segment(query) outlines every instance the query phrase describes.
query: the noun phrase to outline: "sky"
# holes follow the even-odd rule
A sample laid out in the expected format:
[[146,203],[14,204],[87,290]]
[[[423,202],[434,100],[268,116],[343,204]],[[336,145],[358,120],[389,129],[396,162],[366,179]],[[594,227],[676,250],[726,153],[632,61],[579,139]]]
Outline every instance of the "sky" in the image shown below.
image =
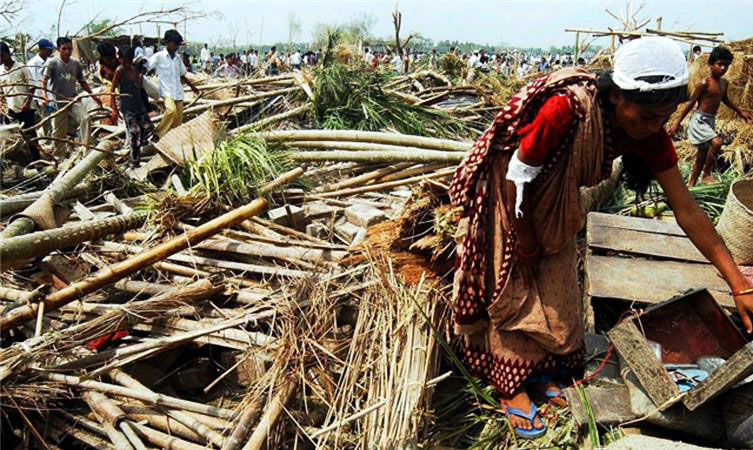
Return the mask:
[[[216,44],[231,42],[233,34],[239,46],[288,41],[288,25],[291,12],[299,19],[302,29],[296,41],[311,41],[313,27],[318,23],[341,24],[360,14],[371,14],[376,20],[372,33],[382,37],[394,36],[391,14],[397,1],[291,1],[191,0],[175,1],[159,0],[68,0],[62,12],[61,31],[73,34],[94,17],[122,20],[143,11],[187,5],[191,10],[209,13],[211,17],[189,21],[185,39]],[[475,1],[465,0],[445,1],[403,0],[398,3],[403,16],[401,36],[414,32],[436,41],[444,39],[475,42],[492,46],[543,47],[574,44],[575,34],[564,32],[565,28],[622,29],[621,24],[606,13],[605,8],[618,15],[626,10],[628,1]],[[630,2],[633,10],[644,5],[636,17],[653,20],[662,16],[664,30],[689,30],[707,32],[724,32],[724,40],[738,40],[753,36],[753,1],[696,0]],[[0,23],[0,33],[24,31],[36,38],[49,35],[58,19],[61,0],[16,0],[25,2],[25,8],[9,30],[8,23]],[[156,24],[126,27],[127,32],[156,36]],[[608,40],[602,39],[601,43],[607,46]]]

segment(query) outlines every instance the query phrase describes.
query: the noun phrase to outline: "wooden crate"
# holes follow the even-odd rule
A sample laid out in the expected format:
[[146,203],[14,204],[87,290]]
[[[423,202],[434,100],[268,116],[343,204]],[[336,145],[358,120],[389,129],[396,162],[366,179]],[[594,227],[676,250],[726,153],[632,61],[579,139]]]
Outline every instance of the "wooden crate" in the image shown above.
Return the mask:
[[[692,411],[705,402],[730,388],[753,372],[753,342],[748,343],[707,289],[693,291],[647,308],[642,314],[623,321],[607,332],[615,347],[635,374],[651,400],[661,409],[681,399],[687,408]],[[725,358],[727,362],[689,392],[683,396],[662,364],[693,364],[700,356],[716,356]],[[662,361],[658,360],[646,340],[658,342],[662,348]]]

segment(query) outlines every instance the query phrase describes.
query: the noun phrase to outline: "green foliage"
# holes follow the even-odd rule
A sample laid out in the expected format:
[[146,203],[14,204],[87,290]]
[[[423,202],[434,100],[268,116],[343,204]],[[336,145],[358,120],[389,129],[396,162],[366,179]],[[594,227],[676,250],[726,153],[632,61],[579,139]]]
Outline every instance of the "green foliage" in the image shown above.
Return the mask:
[[[86,30],[88,35],[96,34],[111,27],[114,23],[114,20],[105,18],[106,19],[96,20],[86,25]],[[106,31],[102,34],[100,36],[110,37],[119,35],[123,33],[123,29],[119,27],[115,27]]]
[[316,127],[328,129],[347,129],[373,131],[393,129],[401,133],[421,136],[450,137],[457,138],[465,132],[465,125],[460,121],[441,111],[410,105],[384,91],[383,87],[394,75],[389,73],[348,67],[337,63],[332,63],[318,70],[316,74],[315,93],[316,98],[314,115]]
[[265,141],[248,135],[241,135],[229,141],[220,142],[213,152],[199,161],[190,163],[188,176],[192,185],[192,190],[197,190],[204,193],[218,203],[237,205],[249,202],[258,195],[259,188],[277,177],[292,166],[286,152],[281,150],[273,150],[268,147]]
[[[601,206],[599,210],[603,212],[642,217],[655,217],[665,211],[670,209],[667,199],[658,183],[653,182],[650,188],[648,198],[644,199],[636,199],[635,193],[626,188],[621,182],[613,196],[606,204]],[[699,184],[689,188],[689,191],[701,208],[706,212],[713,223],[717,222],[723,210],[724,204],[732,183],[742,175],[736,168],[732,167],[724,171],[716,173],[717,183],[705,185]],[[689,178],[690,165],[686,163],[680,163],[679,167],[684,179]]]

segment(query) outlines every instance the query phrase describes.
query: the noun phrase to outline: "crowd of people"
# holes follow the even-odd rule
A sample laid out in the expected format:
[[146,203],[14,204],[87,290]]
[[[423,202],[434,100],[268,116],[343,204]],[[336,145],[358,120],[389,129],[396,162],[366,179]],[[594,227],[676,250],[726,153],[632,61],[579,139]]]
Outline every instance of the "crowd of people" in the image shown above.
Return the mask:
[[434,69],[439,67],[441,58],[446,55],[453,55],[466,66],[468,75],[471,79],[481,72],[495,71],[507,77],[513,76],[524,77],[532,73],[547,72],[570,66],[586,64],[586,60],[582,57],[575,59],[572,54],[566,53],[561,54],[553,53],[544,55],[518,51],[501,51],[490,53],[483,49],[478,49],[471,52],[463,53],[452,47],[446,52],[441,54],[435,49],[425,52],[405,50],[400,51],[396,50],[374,51],[368,48],[364,48],[363,59],[366,65],[373,68],[381,67],[390,67],[398,73],[402,73],[406,67],[415,70],[428,67]]
[[232,78],[259,74],[276,75],[282,71],[299,70],[305,66],[315,66],[321,58],[321,50],[301,52],[300,48],[285,52],[279,52],[276,46],[272,46],[270,50],[260,55],[259,50],[250,48],[226,54],[220,53],[213,53],[205,43],[200,52],[198,61],[191,58],[190,71],[199,71],[219,77]]
[[[94,71],[103,85],[95,92],[87,81],[85,65],[73,56],[73,41],[67,37],[59,37],[54,45],[49,39],[40,39],[36,45],[36,54],[25,64],[18,62],[18,56],[5,41],[0,44],[0,112],[5,123],[18,123],[30,150],[27,160],[33,162],[43,157],[39,142],[49,142],[49,158],[54,160],[65,156],[67,145],[91,146],[93,135],[93,117],[109,108],[109,115],[101,120],[100,125],[117,125],[121,119],[126,129],[126,141],[130,149],[130,160],[133,167],[140,165],[140,149],[148,139],[154,142],[182,123],[184,85],[188,86],[198,95],[199,91],[186,76],[185,54],[181,55],[178,51],[184,40],[177,30],[168,30],[164,36],[164,47],[160,52],[153,47],[144,49],[139,42],[118,48],[106,41],[97,46],[98,59]],[[161,100],[164,106],[162,117],[156,128],[152,125],[149,113],[158,110],[150,100]],[[157,85],[144,76],[149,72],[154,73],[159,81]]]

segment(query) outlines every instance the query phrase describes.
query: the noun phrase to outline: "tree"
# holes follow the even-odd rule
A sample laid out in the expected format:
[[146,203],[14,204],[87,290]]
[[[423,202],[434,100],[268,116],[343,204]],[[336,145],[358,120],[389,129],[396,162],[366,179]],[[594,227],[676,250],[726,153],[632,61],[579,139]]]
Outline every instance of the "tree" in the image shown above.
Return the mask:
[[123,29],[117,26],[113,27],[115,21],[111,19],[103,18],[105,19],[96,20],[91,22],[86,25],[86,31],[88,35],[99,34],[101,31],[106,30],[100,36],[110,37],[119,35],[123,33]]
[[288,14],[288,49],[289,51],[294,41],[300,33],[301,31],[301,21],[292,10]]
[[348,22],[342,27],[342,31],[345,35],[346,40],[352,43],[367,41],[372,38],[372,32],[373,28],[376,23],[376,18],[373,14],[367,13],[360,13],[362,14],[350,18]]
[[[25,0],[2,0],[0,3],[0,17],[6,22],[8,26],[14,26],[19,14],[24,8],[25,4]],[[4,34],[4,28],[0,28],[0,34]]]

